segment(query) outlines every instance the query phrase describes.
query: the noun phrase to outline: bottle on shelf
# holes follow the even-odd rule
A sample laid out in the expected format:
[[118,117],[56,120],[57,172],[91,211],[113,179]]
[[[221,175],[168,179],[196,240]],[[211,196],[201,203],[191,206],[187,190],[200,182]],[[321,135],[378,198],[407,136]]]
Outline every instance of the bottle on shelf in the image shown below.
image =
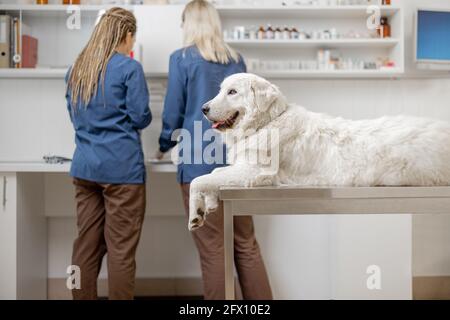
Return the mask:
[[256,40],[258,38],[257,33],[258,33],[257,29],[253,26],[251,26],[248,32],[248,39],[251,40]]
[[41,5],[47,5],[48,4],[48,0],[36,0],[36,4]]
[[274,30],[270,24],[269,23],[266,31],[266,39],[272,40],[273,38],[274,40]]
[[291,39],[299,39],[299,36],[300,34],[297,28],[296,27],[292,27],[291,32]]
[[266,31],[264,27],[265,26],[260,26],[259,30],[258,31],[257,36],[258,40],[264,40],[266,37]]
[[386,17],[382,17],[380,20],[380,26],[378,30],[378,35],[382,38],[387,38],[391,37],[391,27]]
[[274,39],[279,40],[283,39],[282,38],[283,33],[280,27],[277,27],[274,32]]
[[382,0],[382,5],[391,5],[391,0]]
[[63,0],[63,4],[65,5],[69,5],[71,4],[76,5],[80,5],[80,0]]
[[288,40],[291,39],[291,31],[286,25],[283,30],[283,38],[284,40]]

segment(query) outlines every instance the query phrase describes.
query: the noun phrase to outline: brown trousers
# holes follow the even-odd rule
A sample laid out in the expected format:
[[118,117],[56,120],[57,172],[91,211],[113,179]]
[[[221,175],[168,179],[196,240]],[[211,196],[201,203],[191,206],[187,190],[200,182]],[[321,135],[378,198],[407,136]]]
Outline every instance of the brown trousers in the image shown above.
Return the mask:
[[135,255],[141,232],[145,211],[146,201],[145,184],[137,185],[124,185],[100,184],[79,179],[74,179],[74,184],[76,188],[77,218],[78,236],[74,243],[73,248],[72,264],[80,268],[81,288],[72,290],[73,298],[77,300],[84,299],[97,299],[97,280],[103,257],[107,253],[109,299],[117,300],[134,299],[135,273],[136,268]]
[[[235,264],[237,271],[240,285],[244,299],[249,300],[270,300],[273,298],[267,274],[255,235],[253,221],[252,217],[246,216],[236,216],[234,219],[234,244]],[[224,241],[223,224],[223,207],[221,205],[218,211],[209,215],[205,221],[204,226],[192,232],[192,235],[200,256],[204,290],[204,298],[208,300],[221,300],[225,299]],[[181,187],[186,213],[188,214],[189,210],[189,200],[190,184],[182,184]]]

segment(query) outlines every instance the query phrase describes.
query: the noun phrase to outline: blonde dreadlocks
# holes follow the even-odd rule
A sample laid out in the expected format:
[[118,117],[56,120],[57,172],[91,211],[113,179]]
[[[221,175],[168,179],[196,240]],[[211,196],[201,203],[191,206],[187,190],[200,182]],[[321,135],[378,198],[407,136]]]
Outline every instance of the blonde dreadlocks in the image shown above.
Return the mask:
[[106,11],[95,28],[89,41],[76,60],[72,68],[66,88],[70,91],[73,106],[77,106],[80,99],[87,106],[91,98],[97,91],[99,79],[99,77],[103,87],[107,64],[115,52],[116,48],[125,40],[128,33],[135,35],[137,29],[136,20],[132,12],[121,8],[116,7]]

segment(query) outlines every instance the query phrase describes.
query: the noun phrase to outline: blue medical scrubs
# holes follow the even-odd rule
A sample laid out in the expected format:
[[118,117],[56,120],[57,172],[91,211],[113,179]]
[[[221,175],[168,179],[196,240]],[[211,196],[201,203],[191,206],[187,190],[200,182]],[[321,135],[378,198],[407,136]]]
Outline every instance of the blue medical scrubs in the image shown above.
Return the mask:
[[[105,76],[104,89],[100,80],[97,92],[86,106],[81,100],[76,108],[72,104],[70,90],[66,93],[67,105],[75,131],[76,148],[71,167],[70,176],[99,183],[118,184],[143,184],[146,180],[146,174],[144,158],[141,141],[140,131],[148,126],[152,120],[152,116],[149,106],[149,93],[144,73],[140,63],[119,53],[115,53],[108,63]],[[66,83],[70,73],[70,69],[66,76]]]
[[[246,66],[242,58],[236,63],[222,64],[205,61],[195,46],[192,46],[175,51],[170,58],[168,85],[163,114],[163,126],[159,141],[161,152],[166,152],[176,145],[177,141],[171,138],[174,131],[181,128],[187,130],[191,136],[191,148],[181,148],[180,159],[190,159],[190,163],[179,163],[178,168],[177,181],[182,184],[189,183],[195,178],[209,173],[216,168],[226,165],[226,152],[222,141],[216,136],[204,135],[207,130],[211,128],[211,124],[204,116],[201,109],[204,104],[215,97],[220,92],[220,85],[226,77],[236,73],[246,72]],[[204,157],[209,152],[204,152],[207,147],[211,152],[212,157]],[[190,156],[186,157],[185,152],[191,152]],[[213,151],[221,149],[219,153]],[[215,163],[209,163],[213,159]]]

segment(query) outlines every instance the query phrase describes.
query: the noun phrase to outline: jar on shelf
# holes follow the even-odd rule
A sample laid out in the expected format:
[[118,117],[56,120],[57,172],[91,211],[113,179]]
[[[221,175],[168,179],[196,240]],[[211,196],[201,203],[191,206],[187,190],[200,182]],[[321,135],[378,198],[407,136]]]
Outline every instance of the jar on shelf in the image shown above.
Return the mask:
[[36,0],[36,4],[41,5],[47,5],[48,4],[48,0]]
[[63,4],[66,5],[71,5],[69,4],[76,5],[80,5],[80,0],[63,0]]

